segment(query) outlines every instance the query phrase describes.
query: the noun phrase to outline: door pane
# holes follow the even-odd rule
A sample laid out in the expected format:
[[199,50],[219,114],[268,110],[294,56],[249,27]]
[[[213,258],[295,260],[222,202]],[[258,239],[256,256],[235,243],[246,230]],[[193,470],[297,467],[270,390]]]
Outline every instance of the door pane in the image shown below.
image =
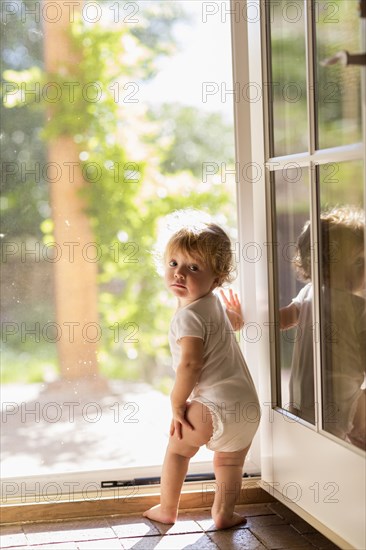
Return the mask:
[[[366,330],[365,273],[365,250],[364,227],[365,221],[363,187],[363,162],[345,162],[338,165],[324,165],[320,170],[321,204],[322,208],[320,223],[322,293],[321,300],[322,328],[322,356],[323,426],[329,432],[364,449],[366,432],[365,401]],[[334,175],[330,178],[330,166]]]
[[[308,170],[303,167],[279,172],[275,174],[276,226],[277,293],[278,297],[280,334],[279,338],[278,373],[281,388],[277,403],[283,408],[312,423],[315,419],[314,408],[313,347],[313,332],[311,286],[307,284],[311,270],[309,228],[306,224],[310,216]],[[301,233],[301,249],[307,252],[302,258],[303,262],[301,267],[297,252],[298,240]]]
[[308,150],[307,139],[307,107],[306,74],[305,25],[305,9],[303,1],[292,2],[285,0],[275,2],[268,2],[270,33],[271,57],[270,61],[271,69],[272,117],[272,138],[273,146],[272,155],[277,156],[302,152]]
[[326,66],[320,63],[326,59],[330,59],[343,49],[353,53],[358,53],[362,51],[361,38],[361,27],[357,0],[341,0],[330,2],[322,0],[316,3],[315,13],[316,25],[316,66],[318,83],[317,87],[318,129],[318,148],[326,148],[348,144],[361,141],[361,89],[360,84],[361,68],[357,66],[344,66],[339,62]]
[[[167,338],[169,322],[176,304],[155,269],[152,252],[160,219],[175,208],[195,207],[216,214],[236,242],[233,109],[231,93],[222,100],[217,81],[227,90],[233,90],[230,57],[230,18],[208,16],[204,21],[201,3],[194,1],[102,2],[81,13],[81,20],[66,17],[67,6],[59,7],[65,17],[60,22],[52,21],[52,10],[42,12],[41,2],[30,1],[26,11],[15,9],[4,28],[3,74],[9,91],[2,108],[2,140],[3,166],[0,240],[2,256],[2,361],[1,368],[3,419],[1,454],[1,471],[4,478],[92,471],[154,466],[159,473],[169,435],[170,402],[168,397],[174,378]],[[68,66],[68,53],[62,56],[69,73],[41,75],[46,56],[55,58],[60,49],[69,53],[72,45],[58,43],[58,35],[65,39],[72,32],[81,61]],[[71,192],[83,178],[87,184],[83,190],[87,215]],[[193,458],[197,463],[212,458],[212,452],[204,448]],[[83,309],[90,303],[98,311],[97,322]],[[97,365],[93,373],[84,354],[89,350]],[[96,273],[95,285],[85,275],[91,266]],[[63,301],[59,296],[60,281],[68,285]],[[69,233],[67,239],[55,234],[60,225]],[[59,303],[68,309],[61,322]],[[59,277],[60,266],[68,270],[68,277]],[[83,231],[91,224],[93,232],[86,238]],[[53,139],[41,140],[46,130]],[[50,107],[55,109],[52,117],[45,116]],[[57,160],[50,163],[50,147]],[[91,23],[101,13],[100,23]],[[78,258],[79,272],[73,269]]]

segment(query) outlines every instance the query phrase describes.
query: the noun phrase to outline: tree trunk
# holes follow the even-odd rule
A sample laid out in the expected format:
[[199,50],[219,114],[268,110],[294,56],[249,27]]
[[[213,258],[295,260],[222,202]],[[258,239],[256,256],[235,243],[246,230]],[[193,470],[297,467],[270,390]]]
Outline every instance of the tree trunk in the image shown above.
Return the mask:
[[[85,185],[78,149],[71,135],[57,137],[50,141],[48,147],[48,162],[56,164],[61,178],[51,184],[50,197],[57,254],[59,259],[54,263],[56,314],[56,320],[59,332],[58,349],[61,377],[67,380],[96,377],[98,372],[97,355],[97,344],[100,337],[97,309],[97,263],[93,262],[95,255],[94,239],[88,218],[84,212],[85,206],[79,195],[79,190]],[[66,62],[78,63],[78,52],[72,51],[72,45],[68,36],[68,30],[70,26],[70,15],[63,2],[60,2],[62,17],[57,23],[47,21],[44,17],[44,42],[46,70],[57,73]],[[52,108],[47,115],[52,117]],[[48,0],[43,0],[46,6]]]

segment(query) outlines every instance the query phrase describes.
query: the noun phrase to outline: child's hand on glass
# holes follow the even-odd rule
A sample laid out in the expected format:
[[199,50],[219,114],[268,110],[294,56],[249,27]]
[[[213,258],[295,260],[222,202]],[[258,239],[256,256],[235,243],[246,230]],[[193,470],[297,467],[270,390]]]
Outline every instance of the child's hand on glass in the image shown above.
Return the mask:
[[228,317],[234,330],[240,330],[244,325],[244,320],[239,299],[237,294],[231,289],[229,291],[229,296],[227,297],[224,291],[220,289],[220,294],[224,303]]

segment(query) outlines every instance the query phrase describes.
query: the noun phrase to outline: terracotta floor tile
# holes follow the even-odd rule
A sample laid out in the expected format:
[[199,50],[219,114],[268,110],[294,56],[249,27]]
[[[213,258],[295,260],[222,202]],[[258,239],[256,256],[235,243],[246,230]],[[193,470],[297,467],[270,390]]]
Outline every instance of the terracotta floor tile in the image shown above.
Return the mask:
[[[217,531],[216,525],[211,517],[211,513],[209,512],[202,513],[204,512],[202,512],[197,514],[197,516],[195,516],[195,520],[198,524],[205,531]],[[248,527],[248,519],[247,522],[237,526],[236,529],[244,529]],[[242,510],[237,512],[242,514]]]
[[[251,504],[247,505],[240,505],[236,506],[235,511],[240,514],[248,518],[248,517],[271,515],[269,516],[275,517],[274,512],[268,508],[268,505],[264,504]],[[197,510],[190,512],[191,518],[195,521],[201,526],[204,531],[215,531],[216,529],[215,525],[211,517],[211,512],[209,508],[205,509]],[[246,527],[246,524],[243,524],[242,528]]]
[[323,550],[339,550],[339,547],[320,533],[316,532],[317,533],[309,534],[305,534],[303,535],[304,539],[311,543],[315,548]]
[[215,531],[216,529],[215,525],[212,519],[210,510],[201,510],[200,512],[198,509],[194,515],[194,519],[197,524],[205,531]]
[[218,550],[218,546],[206,535],[203,533],[192,533],[188,534],[184,534],[164,536],[157,537],[157,536],[134,538],[121,539],[121,543],[126,550],[180,550],[184,549],[197,550]]
[[257,526],[250,529],[257,538],[263,542],[263,544],[272,550],[288,547],[295,549],[302,545],[306,544],[307,541],[294,529],[289,525],[269,525],[265,526]]
[[182,534],[167,536],[163,537],[162,539],[155,548],[155,550],[179,550],[183,549],[196,550],[218,550],[217,546],[205,533],[201,532],[202,533],[196,533]]
[[275,514],[270,515],[258,516],[251,516],[247,517],[247,522],[244,526],[250,529],[257,527],[263,526],[278,525],[287,525],[287,521]]
[[227,529],[229,530],[224,530],[208,533],[208,535],[213,542],[222,550],[266,550],[266,547],[247,529]]
[[77,543],[73,542],[62,542],[64,543],[47,544],[43,546],[32,546],[27,548],[27,550],[77,550]]
[[11,550],[66,550],[78,550],[76,543],[72,542],[64,542],[62,543],[50,543],[42,545],[30,546],[22,546],[12,547]]
[[116,538],[115,534],[109,526],[105,519],[95,519],[91,520],[87,520],[60,522],[56,522],[41,524],[26,524],[22,526],[29,545],[37,545],[49,543],[66,542],[72,542],[112,538]]
[[294,520],[290,520],[290,523],[292,527],[296,529],[299,533],[304,534],[317,533],[317,531],[309,524],[304,520],[302,518],[298,517],[298,518]]
[[295,520],[299,519],[299,516],[298,516],[291,510],[286,506],[279,502],[268,503],[268,508],[274,513],[278,514],[281,517],[285,519],[291,520]]
[[236,512],[241,514],[245,516],[254,516],[273,515],[274,511],[269,508],[269,504],[260,503],[258,504],[253,504],[237,505],[235,509]]
[[202,527],[195,521],[192,519],[190,514],[185,515],[181,514],[177,521],[174,525],[165,525],[158,522],[154,523],[155,527],[159,530],[160,534],[164,535],[183,534],[199,532],[203,531]]
[[12,546],[19,546],[27,545],[28,543],[22,528],[21,526],[16,525],[14,526],[4,526],[0,528],[0,548],[6,548]]
[[130,516],[126,517],[119,517],[109,518],[108,522],[115,534],[118,538],[138,537],[145,536],[160,535],[160,533],[156,526],[152,522],[146,518],[142,516]]
[[[77,550],[121,550],[123,547],[121,543],[120,539],[117,538],[113,539],[106,539],[94,541],[77,542]],[[42,547],[39,547],[39,550],[42,550]]]
[[160,541],[164,538],[161,536],[152,536],[144,537],[144,536],[129,538],[119,539],[123,549],[130,550],[130,549],[137,550],[155,550]]

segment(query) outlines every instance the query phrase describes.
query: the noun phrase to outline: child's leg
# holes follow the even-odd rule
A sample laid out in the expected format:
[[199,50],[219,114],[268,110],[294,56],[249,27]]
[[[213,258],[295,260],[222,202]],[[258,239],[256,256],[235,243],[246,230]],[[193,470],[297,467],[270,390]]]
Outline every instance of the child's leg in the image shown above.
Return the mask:
[[246,522],[245,518],[234,512],[235,504],[240,494],[242,479],[242,474],[244,461],[250,446],[245,449],[235,452],[215,452],[214,461],[214,468],[216,480],[216,490],[214,502],[212,509],[212,517],[217,528],[221,529],[230,527]]
[[193,401],[188,408],[186,416],[188,420],[194,428],[194,431],[183,427],[181,441],[177,438],[176,434],[170,437],[163,465],[161,480],[161,493],[160,504],[150,509],[142,514],[150,519],[164,523],[174,523],[177,518],[180,495],[182,486],[188,469],[189,461],[198,451],[200,446],[208,442],[212,434],[213,427],[211,417],[209,412],[205,406],[197,402]]

